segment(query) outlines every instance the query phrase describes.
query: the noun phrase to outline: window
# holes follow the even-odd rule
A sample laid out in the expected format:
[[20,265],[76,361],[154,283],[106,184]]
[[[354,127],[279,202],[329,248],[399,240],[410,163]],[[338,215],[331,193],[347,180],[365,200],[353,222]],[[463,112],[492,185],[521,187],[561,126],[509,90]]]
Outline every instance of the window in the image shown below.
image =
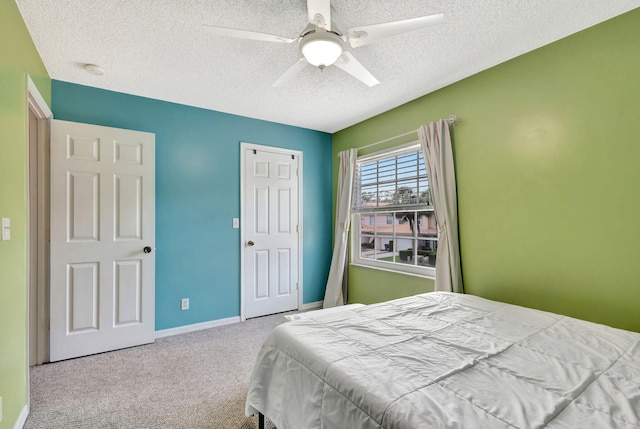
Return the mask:
[[354,194],[354,212],[352,240],[352,262],[359,264],[424,275],[434,276],[437,245],[437,225],[431,200],[430,191],[423,155],[419,145],[415,143],[402,148],[358,158]]

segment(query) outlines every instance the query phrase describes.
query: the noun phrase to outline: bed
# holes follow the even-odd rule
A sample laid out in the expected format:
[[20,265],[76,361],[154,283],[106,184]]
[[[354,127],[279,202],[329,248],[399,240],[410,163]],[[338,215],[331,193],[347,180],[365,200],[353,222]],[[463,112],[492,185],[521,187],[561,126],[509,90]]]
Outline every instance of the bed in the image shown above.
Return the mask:
[[362,307],[327,313],[319,312],[278,326],[267,338],[259,354],[251,377],[246,403],[246,415],[266,415],[278,429],[350,429],[369,428],[402,429],[429,428],[463,428],[640,429],[640,334],[537,310],[496,302],[470,295],[434,292]]

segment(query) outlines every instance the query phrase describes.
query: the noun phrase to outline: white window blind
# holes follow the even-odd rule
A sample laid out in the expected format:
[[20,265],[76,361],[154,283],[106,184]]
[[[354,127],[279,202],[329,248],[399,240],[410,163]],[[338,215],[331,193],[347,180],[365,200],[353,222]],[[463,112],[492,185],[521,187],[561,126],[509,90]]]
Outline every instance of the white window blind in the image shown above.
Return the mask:
[[402,272],[430,276],[435,276],[435,264],[437,253],[437,224],[431,199],[427,174],[422,151],[419,144],[413,144],[401,148],[358,158],[354,188],[354,210],[352,240],[352,263]]
[[366,157],[358,161],[357,165],[354,194],[354,210],[360,212],[366,211],[387,210],[394,208],[405,208],[419,206],[431,206],[431,200],[427,175],[422,151],[419,146],[412,146],[407,148],[371,157]]

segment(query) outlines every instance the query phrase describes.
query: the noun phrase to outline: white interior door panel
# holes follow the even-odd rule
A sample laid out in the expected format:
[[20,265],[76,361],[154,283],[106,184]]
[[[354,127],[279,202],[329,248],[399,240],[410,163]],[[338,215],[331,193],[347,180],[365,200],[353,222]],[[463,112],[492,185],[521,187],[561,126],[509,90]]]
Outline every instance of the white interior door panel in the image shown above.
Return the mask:
[[155,327],[155,259],[153,251],[155,244],[155,135],[149,133],[61,121],[51,120],[51,207],[50,360],[55,361],[153,342]]
[[299,157],[292,154],[279,151],[269,151],[269,147],[258,150],[245,148],[243,156],[244,167],[243,236],[243,290],[245,317],[249,318],[297,309],[299,300],[299,166]]

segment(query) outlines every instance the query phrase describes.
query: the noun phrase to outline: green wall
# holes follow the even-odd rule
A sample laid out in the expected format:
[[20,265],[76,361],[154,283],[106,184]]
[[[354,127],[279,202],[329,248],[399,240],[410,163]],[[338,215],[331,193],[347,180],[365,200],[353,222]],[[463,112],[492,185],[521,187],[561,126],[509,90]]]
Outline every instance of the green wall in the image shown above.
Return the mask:
[[27,238],[26,167],[26,73],[30,74],[46,101],[50,105],[50,80],[14,1],[2,0],[0,4],[0,217],[9,217],[11,221],[11,241],[0,241],[0,393],[3,403],[3,417],[0,428],[13,428],[27,400],[27,310],[26,249]]
[[[502,64],[335,134],[333,140],[334,160],[337,152],[409,131],[423,124],[455,113],[462,121],[452,129],[457,173],[462,265],[465,292],[489,298],[551,311],[640,332],[640,148],[640,8]],[[371,302],[398,296],[420,288],[431,290],[431,281],[359,267],[349,268],[349,302]]]

